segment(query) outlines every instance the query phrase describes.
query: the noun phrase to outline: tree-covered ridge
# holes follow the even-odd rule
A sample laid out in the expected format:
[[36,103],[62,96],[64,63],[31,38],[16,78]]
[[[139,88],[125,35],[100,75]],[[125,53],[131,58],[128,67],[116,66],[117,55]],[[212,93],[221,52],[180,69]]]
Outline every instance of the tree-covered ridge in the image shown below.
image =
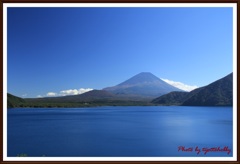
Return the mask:
[[24,106],[22,105],[26,103],[24,99],[18,97],[11,94],[7,93],[7,107],[10,108],[18,107],[22,106]]
[[199,88],[192,91],[188,93],[184,92],[172,92],[168,94],[159,97],[153,100],[152,103],[163,105],[177,105],[175,104],[186,106],[232,106],[233,104],[233,72],[225,77],[214,82],[204,87]]
[[188,93],[189,92],[182,92],[174,91],[159,97],[153,100],[152,103],[167,105],[180,105],[183,101]]
[[106,91],[100,90],[92,90],[94,91],[90,91],[83,94],[71,96],[54,97],[36,98],[30,98],[22,99],[17,97],[10,94],[8,94],[8,108],[19,107],[31,107],[36,108],[40,107],[47,108],[56,107],[60,108],[73,107],[84,107],[105,106],[140,106],[153,105],[148,101],[141,100],[135,99],[129,99],[121,97],[117,97]]
[[221,79],[214,82],[203,88],[196,94],[195,94],[185,101],[184,101],[182,105],[191,106],[193,105],[198,106],[232,106],[233,104],[233,75],[232,73],[227,76]]

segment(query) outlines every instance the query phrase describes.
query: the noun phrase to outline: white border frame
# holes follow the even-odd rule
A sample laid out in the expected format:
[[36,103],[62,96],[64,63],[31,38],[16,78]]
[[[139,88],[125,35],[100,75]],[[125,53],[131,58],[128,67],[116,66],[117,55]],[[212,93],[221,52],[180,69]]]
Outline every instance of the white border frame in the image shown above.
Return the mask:
[[[237,3],[175,3],[3,3],[3,161],[237,161]],[[7,157],[7,94],[7,7],[232,7],[233,9],[233,151],[233,157],[21,157],[23,158],[15,157]]]

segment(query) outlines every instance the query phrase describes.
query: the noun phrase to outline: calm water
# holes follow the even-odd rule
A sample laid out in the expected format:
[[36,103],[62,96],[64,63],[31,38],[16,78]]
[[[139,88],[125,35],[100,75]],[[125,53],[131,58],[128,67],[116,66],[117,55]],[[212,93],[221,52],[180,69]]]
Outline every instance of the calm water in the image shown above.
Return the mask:
[[[163,107],[157,106],[155,107],[105,107],[83,108],[45,108],[9,109],[7,120],[7,150],[8,156],[17,156],[17,154],[25,153],[29,156],[38,156],[57,157],[61,156],[92,157],[124,157],[142,157],[197,156],[232,156],[232,151],[228,155],[226,151],[222,151],[208,152],[204,154],[203,148],[208,148],[219,147],[222,149],[227,146],[231,151],[232,149],[232,107]],[[194,150],[197,146],[201,151],[198,155]],[[185,151],[188,148],[192,148],[192,151]],[[179,149],[180,146],[184,146],[184,149]]]

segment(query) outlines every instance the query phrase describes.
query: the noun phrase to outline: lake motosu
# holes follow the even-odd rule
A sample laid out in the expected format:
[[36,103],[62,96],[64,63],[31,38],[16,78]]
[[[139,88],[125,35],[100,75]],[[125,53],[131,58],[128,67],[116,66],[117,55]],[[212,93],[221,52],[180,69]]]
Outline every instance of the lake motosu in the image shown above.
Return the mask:
[[13,157],[23,155],[30,157],[132,157],[232,157],[233,139],[233,128],[232,107],[208,107],[164,106],[133,106],[131,107],[101,107],[79,108],[19,108],[9,109],[7,112],[8,117],[7,122],[7,157]]

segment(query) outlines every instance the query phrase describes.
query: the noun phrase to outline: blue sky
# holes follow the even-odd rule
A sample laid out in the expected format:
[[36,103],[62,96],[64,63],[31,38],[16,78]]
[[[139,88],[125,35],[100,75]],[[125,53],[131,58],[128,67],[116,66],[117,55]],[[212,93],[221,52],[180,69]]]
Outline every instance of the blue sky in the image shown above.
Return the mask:
[[232,14],[232,8],[135,8],[92,8],[8,8],[7,14],[7,86],[8,92],[21,97],[35,97],[38,95],[45,95],[50,92],[58,93],[64,90],[86,88],[100,89],[118,84],[141,72],[150,72],[159,77],[162,78],[180,82],[190,85],[203,86],[225,76],[233,71]]

